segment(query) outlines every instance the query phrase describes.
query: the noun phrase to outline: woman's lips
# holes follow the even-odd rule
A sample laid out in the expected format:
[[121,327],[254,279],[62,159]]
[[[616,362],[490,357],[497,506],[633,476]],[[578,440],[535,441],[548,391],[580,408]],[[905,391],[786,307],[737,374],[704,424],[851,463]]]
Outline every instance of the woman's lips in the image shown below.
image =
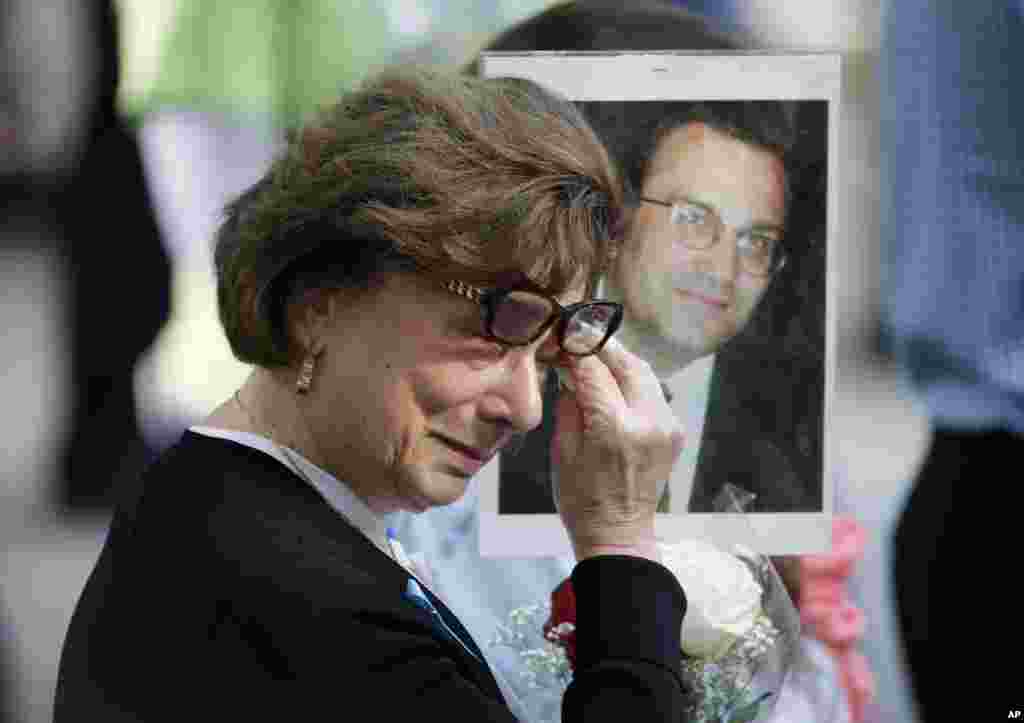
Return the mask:
[[474,474],[486,464],[493,455],[489,455],[450,439],[439,435],[435,435],[452,453],[457,460],[460,468],[470,474]]

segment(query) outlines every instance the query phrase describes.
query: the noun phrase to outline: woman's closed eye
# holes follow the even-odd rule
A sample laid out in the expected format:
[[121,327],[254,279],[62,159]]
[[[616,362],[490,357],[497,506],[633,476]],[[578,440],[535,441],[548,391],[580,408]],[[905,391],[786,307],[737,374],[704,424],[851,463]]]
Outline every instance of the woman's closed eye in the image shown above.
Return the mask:
[[[520,347],[503,343],[479,332],[473,334],[467,346],[473,358],[482,363],[496,363],[507,357],[512,350]],[[553,339],[548,339],[537,348],[534,357],[534,361],[541,383],[545,380],[548,373],[559,363],[560,351]]]
[[491,362],[496,362],[505,356],[509,350],[508,346],[488,335],[475,332],[476,333],[467,334],[463,343],[459,345],[465,349],[467,354],[472,357],[487,360]]

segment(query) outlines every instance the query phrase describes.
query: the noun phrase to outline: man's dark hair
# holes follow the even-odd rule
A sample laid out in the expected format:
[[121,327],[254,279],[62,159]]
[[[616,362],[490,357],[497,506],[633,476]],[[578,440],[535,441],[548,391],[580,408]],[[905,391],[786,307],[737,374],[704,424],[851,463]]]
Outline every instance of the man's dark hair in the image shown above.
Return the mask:
[[[755,49],[754,40],[736,33],[727,33],[714,26],[710,20],[668,4],[646,0],[625,3],[594,1],[564,3],[515,25],[487,45],[486,51],[508,52],[521,51],[739,51]],[[598,101],[576,102],[615,160],[624,177],[628,197],[638,194],[648,163],[659,141],[671,130],[691,122],[701,122],[718,131],[768,150],[783,160],[789,180],[792,153],[796,138],[796,103],[785,101],[709,101]],[[468,67],[475,71],[479,69],[478,59]]]
[[739,101],[589,101],[577,102],[588,121],[599,135],[618,165],[626,186],[627,198],[636,201],[650,162],[658,145],[670,131],[690,123],[702,123],[717,131],[741,141],[764,149],[782,160],[786,170],[786,205],[788,209],[790,197],[790,179],[795,163],[794,152],[796,137],[796,104],[790,101]]

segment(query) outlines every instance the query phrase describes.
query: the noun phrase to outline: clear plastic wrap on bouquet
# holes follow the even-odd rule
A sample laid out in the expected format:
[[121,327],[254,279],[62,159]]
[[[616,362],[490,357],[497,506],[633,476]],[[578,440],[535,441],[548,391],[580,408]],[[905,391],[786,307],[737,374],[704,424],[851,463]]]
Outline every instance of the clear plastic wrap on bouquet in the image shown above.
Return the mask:
[[726,484],[713,503],[716,513],[741,515],[745,522],[750,546],[736,545],[727,551],[748,567],[760,589],[760,612],[755,623],[736,639],[724,654],[714,659],[691,657],[684,659],[683,670],[696,693],[688,716],[697,723],[785,722],[790,723],[838,723],[845,709],[841,693],[834,684],[834,674],[823,667],[821,661],[802,634],[799,612],[774,564],[768,556],[754,552],[757,536],[745,517],[756,496],[732,484]]
[[[737,723],[741,721],[766,721],[771,719],[789,673],[800,656],[801,632],[800,615],[771,559],[743,545],[736,545],[723,551],[733,555],[747,567],[760,589],[760,611],[746,630],[734,640],[724,653],[713,658],[685,656],[682,671],[695,692],[689,718],[697,723]],[[715,500],[714,509],[716,513],[746,514],[756,496],[732,484],[726,484]],[[750,540],[754,539],[753,528],[747,523]]]

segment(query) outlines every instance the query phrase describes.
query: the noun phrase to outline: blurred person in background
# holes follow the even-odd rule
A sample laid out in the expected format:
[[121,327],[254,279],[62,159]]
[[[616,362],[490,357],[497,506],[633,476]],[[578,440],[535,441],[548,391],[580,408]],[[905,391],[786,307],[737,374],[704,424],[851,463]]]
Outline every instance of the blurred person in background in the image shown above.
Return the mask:
[[[1017,597],[1009,592],[1015,565],[976,579],[962,595],[963,570],[953,562],[956,551],[970,559],[982,556],[1001,561],[1020,545],[1005,532],[1019,528],[1020,498],[1015,463],[1024,447],[1024,140],[1019,121],[1024,112],[1019,73],[1024,61],[1024,6],[1018,1],[950,3],[927,0],[903,0],[886,4],[882,43],[884,197],[883,242],[888,248],[884,272],[885,338],[905,367],[931,418],[932,438],[891,542],[894,556],[892,577],[901,632],[921,718],[928,723],[948,719],[950,702],[970,705],[976,718],[1011,718],[1024,707],[1016,666],[995,661],[1018,647]],[[990,492],[958,495],[960,501],[979,500],[971,509],[981,523],[973,543],[951,542],[953,493],[979,485]],[[984,670],[984,693],[964,694],[961,665],[952,664],[948,651],[962,649]],[[982,633],[971,610],[984,599],[984,617],[1007,622]]]
[[[153,340],[169,312],[169,267],[150,205],[134,133],[115,110],[119,46],[113,3],[102,1],[36,2],[32,0],[0,0],[0,285],[4,293],[5,345],[4,412],[0,417],[7,452],[0,475],[5,487],[0,505],[0,538],[10,555],[3,597],[12,603],[12,614],[1,616],[0,657],[0,717],[31,711],[33,691],[41,685],[33,667],[43,656],[37,628],[58,605],[18,607],[12,601],[32,598],[12,559],[26,548],[24,538],[57,511],[64,522],[83,513],[100,518],[109,513],[113,489],[139,472],[150,455],[138,429],[132,371],[137,360]],[[48,526],[45,553],[59,565],[60,544]],[[46,575],[33,569],[32,589]]]
[[[5,120],[3,165],[0,169],[0,193],[8,239],[25,237],[25,228],[35,228],[35,238],[49,238],[68,273],[68,336],[70,340],[70,418],[52,498],[62,513],[109,512],[115,487],[134,479],[153,455],[141,436],[137,415],[133,370],[142,353],[151,345],[170,313],[170,265],[157,224],[134,131],[118,113],[116,99],[120,71],[118,29],[113,3],[100,0],[76,3],[58,32],[46,20],[50,9],[31,3],[8,0],[2,18],[6,54],[12,59],[4,65],[5,94],[0,117]],[[66,128],[47,134],[53,116],[66,118]],[[54,64],[70,65],[71,71],[53,69]],[[40,153],[48,139],[52,147]]]
[[[512,608],[546,600],[551,590],[568,575],[569,559],[482,559],[472,536],[478,521],[478,492],[472,485],[467,495],[454,504],[417,515],[399,515],[395,522],[400,540],[430,563],[437,585],[478,635],[490,638]],[[659,49],[736,50],[750,46],[749,41],[721,33],[711,21],[661,3],[637,2],[625,7],[618,3],[561,3],[501,34],[486,50],[650,50]],[[789,186],[803,208],[786,235],[796,252],[783,269],[791,272],[783,287],[762,288],[762,301],[750,324],[758,324],[760,334],[775,334],[777,328],[799,328],[802,346],[797,347],[809,366],[823,363],[823,298],[824,158],[813,157],[795,166]],[[528,435],[520,451],[503,454],[500,463],[500,494],[516,497],[499,503],[503,512],[509,506],[553,513],[548,448],[553,430],[553,406],[558,384],[553,376],[546,382],[544,418],[540,427]],[[603,116],[587,111],[601,108],[580,104],[635,192],[644,188],[643,172],[664,117],[655,111],[635,118],[629,104],[605,104]],[[785,103],[767,103],[743,121],[762,137],[796,136],[791,108]],[[491,648],[486,651],[495,666],[508,672],[505,678],[521,686],[524,699],[531,695],[522,677],[522,662],[507,651]],[[813,377],[798,382],[811,391],[798,396],[797,409],[804,420],[821,420],[822,391],[815,398]],[[760,388],[760,382],[752,384],[749,370],[734,363],[728,377],[718,376],[718,384]],[[666,221],[670,209],[644,203],[643,216],[652,228]],[[796,559],[775,558],[797,600]],[[791,500],[798,487],[780,493],[771,487],[776,478],[767,479],[761,491],[770,501]],[[778,154],[751,151],[752,161],[766,163],[770,174],[777,174]],[[764,215],[784,215],[782,203],[758,198],[754,202]],[[791,389],[797,380],[780,374],[770,388]],[[808,147],[823,149],[823,138],[807,139]],[[721,444],[734,452],[747,441]],[[764,354],[754,359],[753,366],[764,365]],[[735,382],[742,368],[748,375]],[[771,175],[768,188],[779,179]],[[687,105],[674,103],[676,112]],[[475,62],[469,72],[479,72]],[[814,473],[820,478],[820,462]],[[472,544],[461,544],[468,536]]]

